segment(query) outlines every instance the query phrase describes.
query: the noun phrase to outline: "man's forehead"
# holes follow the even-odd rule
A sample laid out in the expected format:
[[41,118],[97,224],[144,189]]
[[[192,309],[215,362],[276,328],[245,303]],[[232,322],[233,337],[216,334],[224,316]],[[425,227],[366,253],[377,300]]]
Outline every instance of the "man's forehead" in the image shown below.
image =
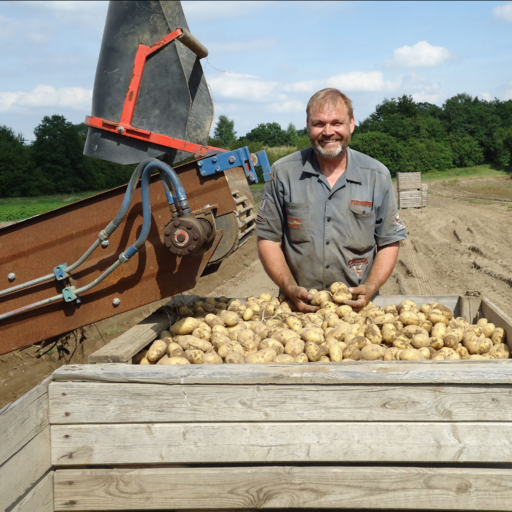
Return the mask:
[[313,105],[311,109],[310,116],[311,120],[327,118],[335,118],[346,119],[348,116],[348,110],[345,104],[341,101],[336,104],[328,103],[321,105]]

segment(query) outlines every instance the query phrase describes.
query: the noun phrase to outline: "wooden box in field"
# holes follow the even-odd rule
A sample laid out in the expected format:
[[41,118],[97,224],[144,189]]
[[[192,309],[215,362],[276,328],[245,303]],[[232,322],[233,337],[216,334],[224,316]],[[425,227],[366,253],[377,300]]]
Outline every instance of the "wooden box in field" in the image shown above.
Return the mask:
[[[512,501],[512,360],[432,361],[411,361],[238,365],[140,366],[120,363],[63,366],[53,373],[50,383],[35,389],[0,414],[0,461],[0,504],[10,511],[46,511],[237,510],[305,508],[396,510],[510,510]],[[483,316],[506,330],[509,343],[512,338],[512,320],[489,301],[475,297],[409,297],[420,304],[437,300],[472,322]],[[380,305],[398,304],[405,296],[379,297],[374,302]]]
[[426,205],[426,190],[425,193],[425,200],[423,199],[424,195],[421,179],[421,172],[416,172],[414,173],[397,173],[398,209],[409,208],[418,208]]
[[422,185],[421,176],[421,172],[398,172],[397,175],[397,189],[400,193],[402,191],[413,190],[420,190]]

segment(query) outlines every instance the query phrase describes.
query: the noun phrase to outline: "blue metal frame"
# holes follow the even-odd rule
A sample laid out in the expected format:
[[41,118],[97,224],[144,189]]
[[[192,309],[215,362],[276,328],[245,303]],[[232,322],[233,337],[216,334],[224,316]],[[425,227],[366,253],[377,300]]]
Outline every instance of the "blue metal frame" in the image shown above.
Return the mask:
[[[219,172],[223,172],[232,168],[242,166],[244,170],[249,183],[258,183],[255,167],[252,161],[250,152],[247,146],[225,153],[220,153],[214,156],[198,161],[201,176],[209,176]],[[268,158],[265,151],[261,151],[255,154],[258,156],[257,166],[261,166],[265,177],[265,181],[269,181],[271,174]]]

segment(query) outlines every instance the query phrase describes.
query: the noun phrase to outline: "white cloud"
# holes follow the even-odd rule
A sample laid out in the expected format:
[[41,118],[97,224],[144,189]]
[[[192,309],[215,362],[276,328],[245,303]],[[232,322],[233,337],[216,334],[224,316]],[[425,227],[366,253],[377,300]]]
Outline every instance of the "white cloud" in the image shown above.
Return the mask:
[[417,92],[411,94],[415,102],[426,102],[434,104],[438,103],[438,102],[444,98],[444,95],[440,93],[435,94],[431,94],[423,92]]
[[489,93],[485,92],[480,92],[478,96],[483,100],[489,102],[493,100],[492,96]]
[[495,18],[501,20],[512,22],[512,2],[509,1],[502,5],[498,6],[493,9],[493,13]]
[[272,103],[267,106],[267,110],[272,112],[285,113],[304,112],[305,115],[306,105],[303,101],[297,100],[291,100],[278,103]]
[[334,87],[346,92],[369,91],[380,91],[390,88],[391,82],[384,80],[383,72],[377,71],[365,72],[355,71],[349,73],[336,75],[323,80],[316,80],[297,82],[284,86],[282,89],[288,92],[303,92],[312,93],[326,87]]
[[0,92],[0,111],[5,112],[11,110],[29,110],[36,107],[53,107],[70,108],[76,110],[82,110],[89,111],[91,107],[92,97],[92,90],[88,90],[80,87],[65,87],[58,90],[51,86],[39,84],[34,90],[27,93],[21,92]]
[[404,68],[427,67],[439,67],[454,59],[454,55],[450,51],[443,47],[430,45],[427,41],[421,41],[412,46],[406,45],[394,50],[392,59],[384,63],[385,68]]
[[219,98],[234,100],[240,100],[258,102],[262,102],[271,101],[275,99],[277,87],[280,86],[278,82],[265,81],[255,76],[229,72],[214,77],[207,80],[211,88],[214,101]]
[[262,38],[262,39],[243,41],[213,42],[206,42],[205,45],[208,49],[210,54],[214,55],[235,53],[240,52],[265,51],[278,45],[277,39],[273,37]]

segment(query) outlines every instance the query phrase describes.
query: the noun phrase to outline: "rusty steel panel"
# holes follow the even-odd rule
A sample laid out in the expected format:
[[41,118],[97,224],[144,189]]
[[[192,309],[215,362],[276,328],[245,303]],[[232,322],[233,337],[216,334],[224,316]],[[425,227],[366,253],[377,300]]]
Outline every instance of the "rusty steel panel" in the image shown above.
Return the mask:
[[[150,184],[152,224],[148,239],[137,255],[118,268],[97,286],[80,296],[81,304],[59,302],[0,321],[0,354],[17,349],[193,288],[224,234],[219,231],[212,244],[186,257],[175,257],[164,245],[164,227],[172,218],[159,175],[153,175]],[[52,273],[55,266],[65,263],[71,265],[93,244],[99,233],[117,214],[126,190],[123,186],[4,228],[0,230],[0,290]],[[84,286],[100,276],[139,236],[142,225],[142,206],[139,186],[125,219],[111,237],[107,248],[98,247],[88,260],[74,271],[70,282],[53,280],[0,298],[0,315],[61,293],[64,287],[72,284],[77,288]],[[233,211],[236,207],[226,178],[221,174],[210,177],[200,177],[196,163],[192,162],[176,168],[187,194],[191,210],[201,209],[209,204],[218,205],[214,215],[222,215]],[[12,284],[7,277],[10,272],[17,275]],[[113,304],[113,298],[121,299],[117,308]]]

